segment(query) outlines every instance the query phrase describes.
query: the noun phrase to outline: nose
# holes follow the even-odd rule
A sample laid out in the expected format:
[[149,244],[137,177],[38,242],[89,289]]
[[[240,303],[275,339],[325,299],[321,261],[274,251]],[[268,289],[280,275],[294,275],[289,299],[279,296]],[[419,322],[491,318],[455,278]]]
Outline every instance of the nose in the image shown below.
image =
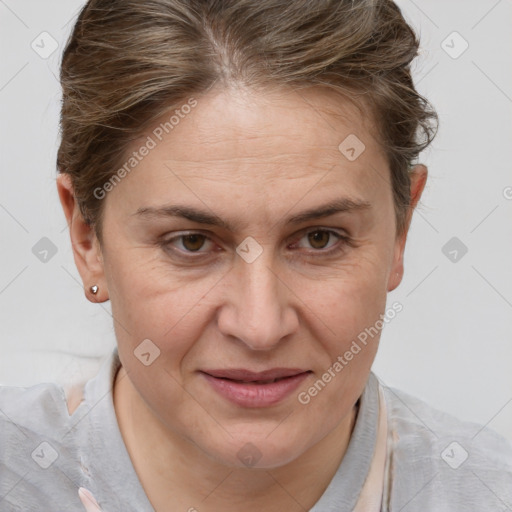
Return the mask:
[[228,298],[223,305],[218,316],[218,327],[224,335],[231,338],[235,337],[252,350],[267,351],[276,347],[282,339],[296,331],[299,324],[297,313],[290,300],[294,295],[285,281],[284,276],[279,274],[279,270],[272,268],[271,257],[265,255],[268,251],[264,251],[255,261],[248,263],[239,257],[230,275],[230,279],[225,284]]

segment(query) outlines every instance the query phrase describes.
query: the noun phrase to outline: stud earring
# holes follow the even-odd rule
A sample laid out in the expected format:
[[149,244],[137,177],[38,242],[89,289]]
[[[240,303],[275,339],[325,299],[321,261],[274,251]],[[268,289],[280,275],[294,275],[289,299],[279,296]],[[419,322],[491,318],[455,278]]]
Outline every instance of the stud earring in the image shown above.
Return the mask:
[[90,290],[92,294],[96,295],[98,291],[98,286],[96,285],[94,285],[90,287]]

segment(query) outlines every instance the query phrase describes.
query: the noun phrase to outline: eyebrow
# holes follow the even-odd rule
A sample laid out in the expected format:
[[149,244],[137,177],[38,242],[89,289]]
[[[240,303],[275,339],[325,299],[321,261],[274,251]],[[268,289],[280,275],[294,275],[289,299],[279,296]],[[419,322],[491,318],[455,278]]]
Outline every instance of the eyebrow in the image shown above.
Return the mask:
[[[229,231],[235,231],[234,226],[227,221],[207,211],[184,205],[168,205],[157,208],[153,207],[142,207],[132,214],[142,218],[150,219],[155,218],[180,217],[197,223],[221,227]],[[339,198],[319,207],[306,210],[289,218],[286,222],[288,224],[298,224],[307,221],[327,217],[339,213],[349,213],[371,209],[371,203],[361,200],[355,200],[348,198]]]

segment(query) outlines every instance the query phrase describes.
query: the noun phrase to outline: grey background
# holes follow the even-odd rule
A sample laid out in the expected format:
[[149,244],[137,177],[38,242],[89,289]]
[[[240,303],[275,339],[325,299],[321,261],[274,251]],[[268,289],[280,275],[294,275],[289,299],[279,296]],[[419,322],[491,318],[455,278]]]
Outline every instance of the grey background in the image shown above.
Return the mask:
[[[419,160],[429,167],[430,177],[421,206],[414,219],[407,244],[405,277],[399,289],[389,295],[389,307],[395,301],[402,302],[404,310],[384,329],[374,371],[387,384],[402,389],[460,418],[486,424],[512,440],[512,174],[510,167],[512,136],[512,59],[512,0],[404,1],[397,2],[422,39],[422,52],[414,66],[415,81],[421,93],[431,100],[440,115],[440,131],[432,147]],[[82,1],[0,0],[1,63],[0,68],[0,222],[2,238],[0,277],[0,384],[29,385],[44,381],[79,381],[91,377],[115,343],[109,303],[94,305],[86,301],[79,276],[74,264],[69,237],[55,187],[55,160],[58,143],[59,84],[57,80],[60,54]],[[59,47],[49,56],[39,54],[51,50],[52,38]]]

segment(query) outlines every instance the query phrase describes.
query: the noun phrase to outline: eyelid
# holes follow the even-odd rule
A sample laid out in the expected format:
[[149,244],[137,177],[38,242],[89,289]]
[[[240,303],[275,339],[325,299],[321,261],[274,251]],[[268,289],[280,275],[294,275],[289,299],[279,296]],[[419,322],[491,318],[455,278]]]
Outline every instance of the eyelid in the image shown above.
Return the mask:
[[[187,236],[196,235],[201,235],[205,237],[206,241],[213,243],[214,242],[211,236],[201,230],[184,230],[186,231],[179,232],[171,237],[167,238],[165,236],[160,239],[158,243],[164,247],[171,246],[173,242],[182,239]],[[170,249],[176,252],[176,251],[181,255],[188,255],[186,257],[198,258],[200,256],[194,256],[194,254],[199,255],[203,255],[207,253],[204,251],[184,251],[180,249]]]
[[292,245],[294,245],[299,242],[304,237],[311,233],[318,232],[326,232],[334,236],[338,239],[338,243],[326,249],[309,249],[308,253],[315,253],[321,255],[325,255],[334,254],[338,250],[343,250],[339,246],[339,242],[342,242],[347,245],[351,245],[352,243],[351,238],[346,234],[344,234],[335,229],[324,227],[313,227],[301,231]]
[[297,239],[301,240],[300,239],[305,236],[311,233],[316,232],[327,232],[335,235],[341,238],[344,237],[348,237],[348,233],[329,227],[316,226],[314,227],[306,228],[298,232]]
[[[340,247],[339,243],[328,249],[309,249],[308,254],[328,255],[343,251],[345,244],[352,247],[356,246],[348,234],[341,232],[332,228],[317,226],[302,229],[294,238],[293,246],[309,233],[316,232],[327,232],[337,237],[339,242],[343,242]],[[208,242],[215,243],[211,236],[201,230],[186,230],[167,238],[163,237],[158,243],[164,247],[171,246],[172,242],[179,240],[187,236],[198,234],[204,236]],[[190,259],[199,258],[207,254],[207,251],[185,251],[174,248],[170,251],[177,252],[179,256]]]

